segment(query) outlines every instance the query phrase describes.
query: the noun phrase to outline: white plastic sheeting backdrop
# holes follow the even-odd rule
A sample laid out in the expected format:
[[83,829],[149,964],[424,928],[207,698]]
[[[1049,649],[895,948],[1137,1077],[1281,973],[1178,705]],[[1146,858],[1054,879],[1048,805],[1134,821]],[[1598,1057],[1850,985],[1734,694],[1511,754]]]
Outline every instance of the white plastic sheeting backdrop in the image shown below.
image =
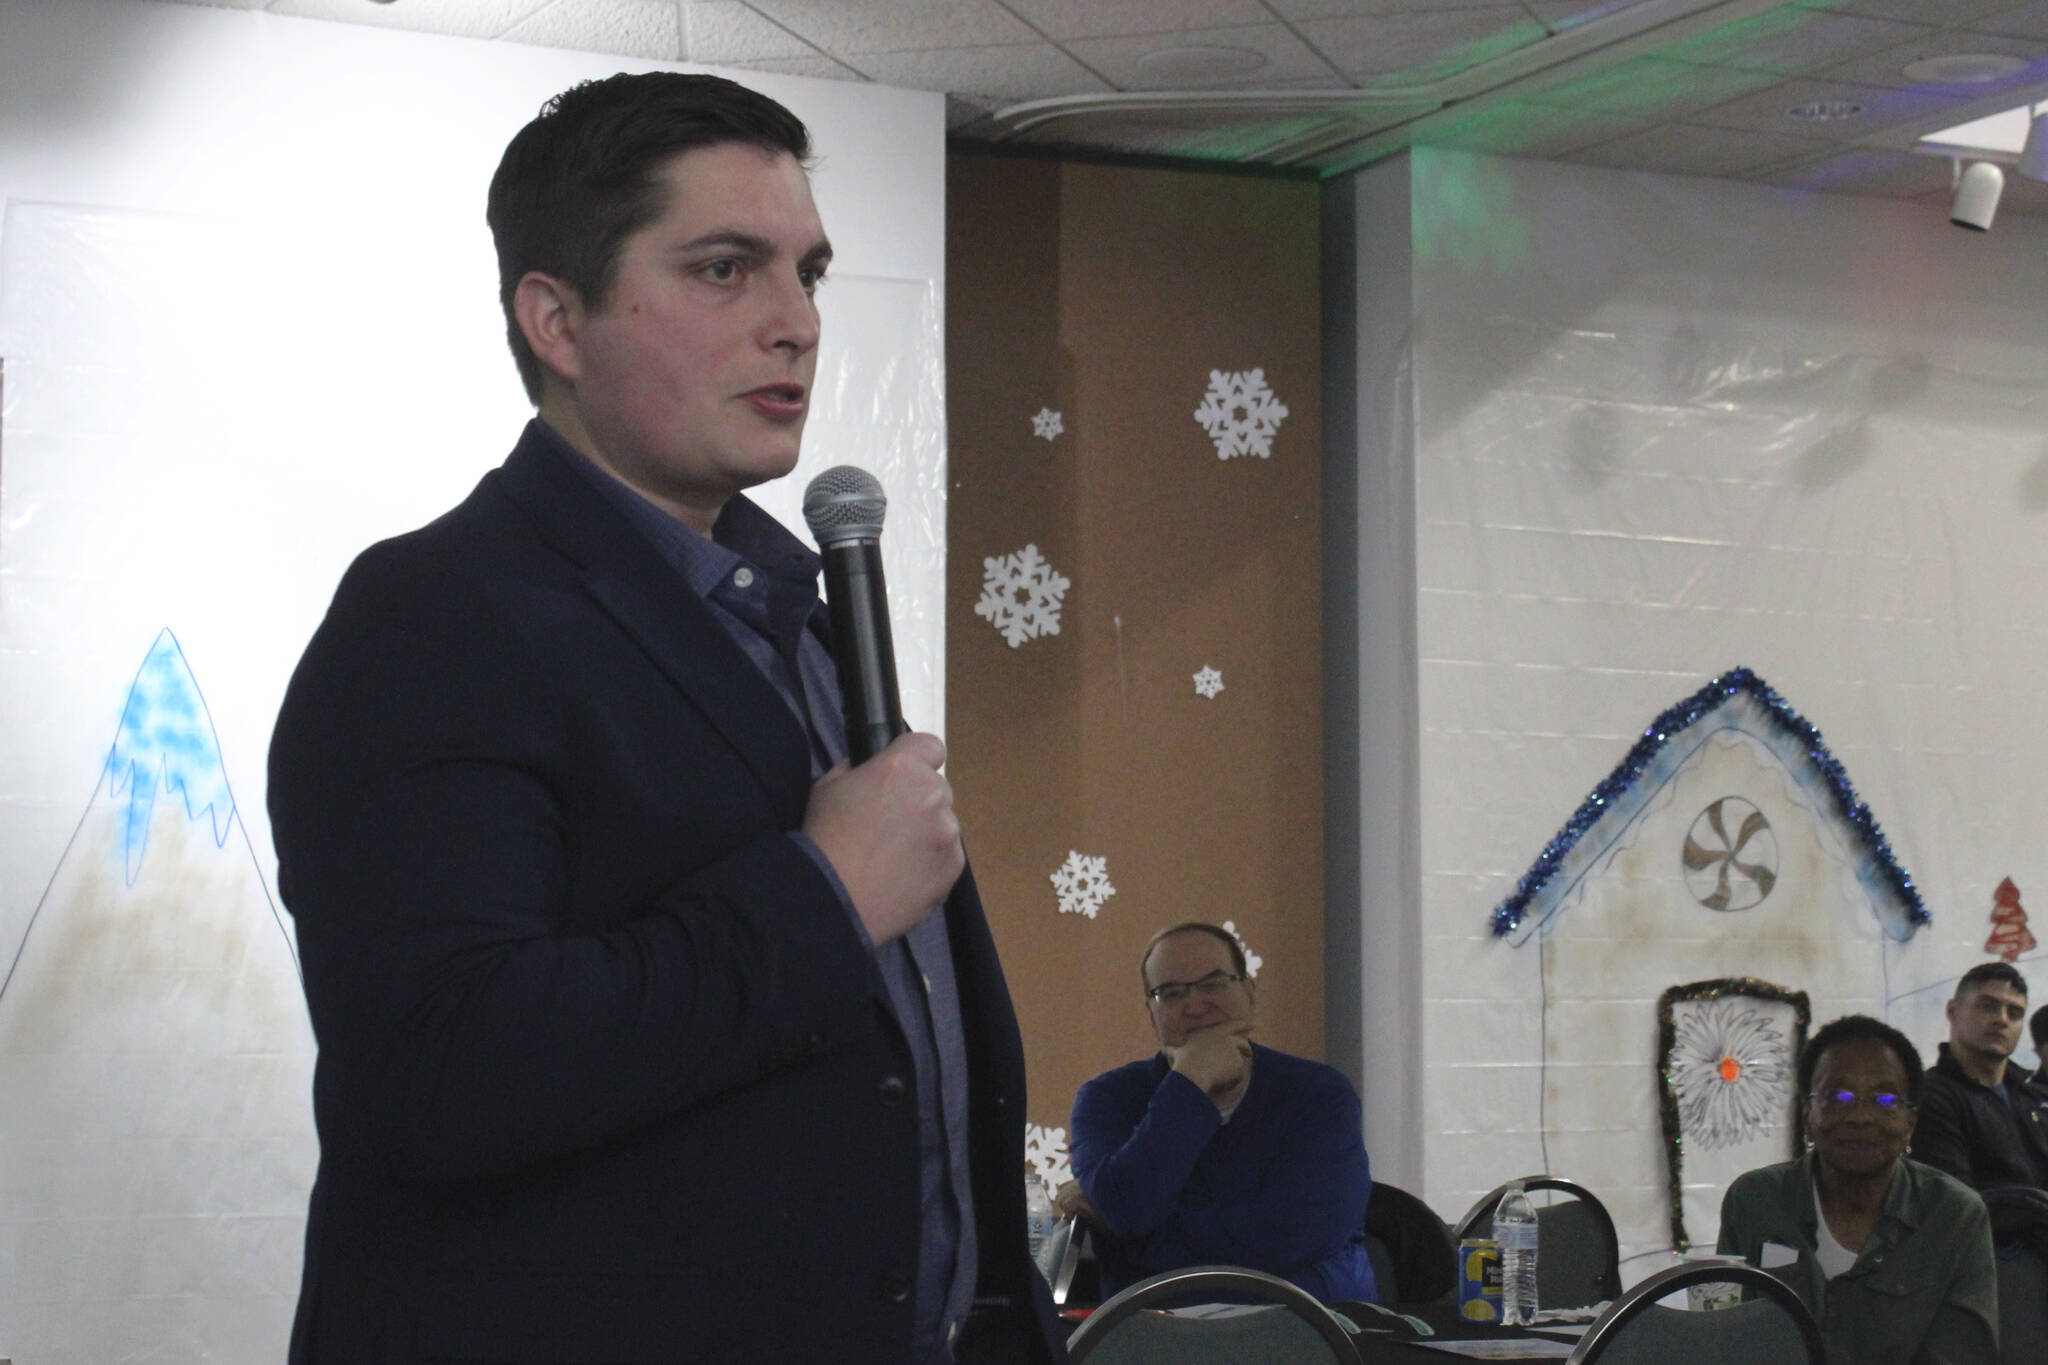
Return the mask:
[[[297,1279],[305,1200],[316,1156],[309,1111],[312,1049],[262,814],[268,731],[290,669],[352,554],[443,511],[504,455],[526,417],[502,340],[480,192],[505,138],[555,89],[617,68],[613,59],[512,49],[171,6],[87,3],[6,17],[0,75],[84,73],[125,37],[152,50],[154,89],[102,109],[73,163],[39,163],[26,129],[39,112],[0,93],[0,355],[7,365],[0,421],[0,655],[5,655],[0,1004],[0,1356],[62,1364],[143,1359],[281,1360]],[[944,422],[941,320],[942,108],[938,98],[767,77],[819,136],[818,198],[842,265],[820,296],[825,338],[802,465],[759,500],[801,533],[801,485],[827,464],[855,462],[876,471],[892,501],[885,551],[906,713],[924,729],[943,721]],[[271,101],[259,126],[182,147],[189,173],[174,192],[152,183],[133,150],[182,123],[245,108],[258,92]],[[361,136],[379,152],[326,184],[265,181],[274,166],[341,156]],[[350,127],[324,99],[355,78],[384,92],[368,130]],[[431,130],[413,139],[379,136],[385,125]]]
[[[1421,151],[1405,177],[1414,238],[1410,317],[1368,319],[1404,356],[1394,393],[1374,395],[1379,410],[1412,411],[1410,445],[1366,457],[1414,464],[1416,533],[1423,1025],[1412,1044],[1423,1079],[1422,1166],[1427,1197],[1452,1215],[1498,1180],[1541,1169],[1590,1181],[1613,1208],[1628,1253],[1670,1244],[1657,1109],[1655,1000],[1669,986],[1717,975],[1752,975],[1813,994],[1815,1024],[1851,1008],[1890,1015],[1931,1051],[1948,982],[1982,954],[1993,887],[2004,875],[2048,893],[2048,738],[2039,679],[2048,675],[2048,536],[2047,231],[2016,218],[1987,238],[1955,232],[1934,206],[1801,195],[1743,186]],[[1734,665],[1751,666],[1820,728],[1935,912],[1935,924],[1901,945],[1851,916],[1836,891],[1780,881],[1771,933],[1744,933],[1741,914],[1710,914],[1684,891],[1675,845],[1702,804],[1728,793],[1703,787],[1637,878],[1596,888],[1527,947],[1491,937],[1487,915],[1654,716]],[[1690,1211],[1710,1221],[1717,1192],[1689,1191]]]

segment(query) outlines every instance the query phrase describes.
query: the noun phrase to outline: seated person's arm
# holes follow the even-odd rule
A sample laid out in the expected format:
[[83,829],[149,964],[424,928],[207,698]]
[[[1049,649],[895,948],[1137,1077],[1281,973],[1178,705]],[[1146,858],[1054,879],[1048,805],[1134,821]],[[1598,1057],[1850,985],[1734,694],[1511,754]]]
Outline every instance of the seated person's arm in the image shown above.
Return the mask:
[[1290,1121],[1256,1187],[1246,1187],[1243,1197],[1196,1209],[1180,1208],[1180,1195],[1202,1150],[1221,1125],[1220,1114],[1195,1083],[1171,1072],[1136,1117],[1099,1081],[1084,1087],[1074,1110],[1072,1160],[1079,1181],[1107,1230],[1124,1241],[1135,1258],[1149,1265],[1257,1262],[1269,1266],[1304,1266],[1340,1248],[1361,1228],[1370,1185],[1359,1101],[1339,1078],[1312,1094]]
[[1180,1208],[1143,1238],[1142,1259],[1151,1264],[1253,1263],[1277,1271],[1303,1268],[1338,1252],[1361,1230],[1371,1185],[1368,1160],[1362,1141],[1362,1107],[1347,1083],[1335,1078],[1290,1118],[1278,1149],[1255,1186],[1247,1185],[1241,1198],[1197,1208]]
[[1221,1114],[1198,1086],[1179,1073],[1170,1071],[1145,1103],[1126,1086],[1119,1085],[1119,1072],[1087,1083],[1077,1095],[1072,1120],[1070,1154],[1073,1171],[1100,1224],[1117,1236],[1136,1237],[1153,1231],[1169,1216],[1202,1151],[1221,1124]]
[[1996,1265],[1988,1217],[1980,1201],[1972,1200],[1972,1209],[1955,1230],[1954,1255],[1946,1293],[1913,1359],[1914,1365],[1981,1365],[1999,1359]]

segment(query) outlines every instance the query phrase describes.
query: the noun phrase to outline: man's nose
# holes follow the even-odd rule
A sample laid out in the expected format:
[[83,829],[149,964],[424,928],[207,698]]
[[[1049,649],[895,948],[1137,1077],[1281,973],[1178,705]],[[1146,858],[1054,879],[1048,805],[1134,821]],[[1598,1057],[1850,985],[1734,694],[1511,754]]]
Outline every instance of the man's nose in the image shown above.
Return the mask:
[[820,320],[812,293],[804,287],[802,280],[793,272],[778,274],[773,284],[767,312],[762,321],[763,345],[769,348],[783,350],[794,356],[803,356],[818,346],[821,330]]

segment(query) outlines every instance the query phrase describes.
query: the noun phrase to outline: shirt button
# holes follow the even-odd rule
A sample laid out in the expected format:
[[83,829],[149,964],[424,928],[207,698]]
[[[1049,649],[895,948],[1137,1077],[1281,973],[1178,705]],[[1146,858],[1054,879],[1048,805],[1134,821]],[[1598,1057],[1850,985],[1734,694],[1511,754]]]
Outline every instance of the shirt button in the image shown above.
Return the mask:
[[905,1097],[907,1088],[903,1079],[895,1074],[884,1078],[879,1085],[879,1095],[883,1104],[893,1107],[902,1103]]
[[887,1303],[898,1304],[905,1302],[910,1296],[913,1284],[908,1277],[900,1273],[892,1272],[883,1276],[880,1287],[882,1297]]
[[735,570],[733,577],[733,582],[736,588],[743,590],[750,588],[754,580],[755,575],[751,568],[743,566]]

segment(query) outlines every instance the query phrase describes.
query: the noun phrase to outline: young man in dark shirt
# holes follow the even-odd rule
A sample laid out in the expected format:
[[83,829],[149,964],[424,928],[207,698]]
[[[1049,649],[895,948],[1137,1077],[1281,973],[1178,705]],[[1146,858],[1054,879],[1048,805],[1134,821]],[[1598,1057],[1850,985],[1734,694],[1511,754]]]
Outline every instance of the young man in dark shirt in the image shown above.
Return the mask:
[[2010,1060],[2021,1038],[2027,1014],[2027,988],[2024,978],[2011,964],[1990,961],[1965,972],[1945,1010],[1952,1030],[1924,1084],[1912,1155],[1980,1190],[2015,1185],[2048,1188],[2048,1087],[2034,1073]]

